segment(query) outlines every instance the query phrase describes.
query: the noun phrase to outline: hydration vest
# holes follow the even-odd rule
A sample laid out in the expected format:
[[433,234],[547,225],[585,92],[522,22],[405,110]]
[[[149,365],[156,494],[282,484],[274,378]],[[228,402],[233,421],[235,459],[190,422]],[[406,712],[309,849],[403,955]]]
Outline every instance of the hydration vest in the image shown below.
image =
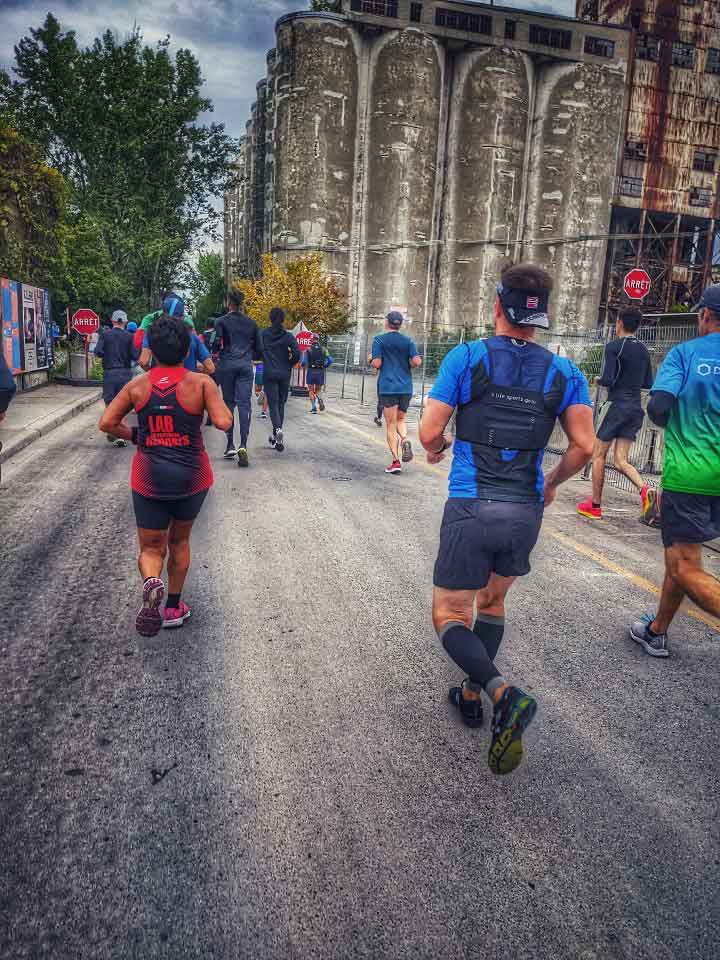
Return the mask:
[[[502,380],[509,379],[507,383],[499,382],[496,368],[499,354],[504,351],[501,344],[486,341],[487,355],[487,368],[482,360],[472,373],[470,401],[457,407],[456,436],[460,440],[501,449],[527,451],[539,451],[547,445],[556,423],[557,413],[563,398],[563,390],[551,382],[549,392],[545,393],[545,383],[553,361],[553,354],[539,347],[545,356],[538,357],[537,346],[529,344],[524,349],[528,356],[513,354],[510,375],[506,369]],[[533,366],[532,373],[527,369],[530,362]],[[533,386],[525,386],[529,381]]]
[[323,370],[325,367],[325,355],[321,346],[311,346],[308,351],[308,368],[314,370]]

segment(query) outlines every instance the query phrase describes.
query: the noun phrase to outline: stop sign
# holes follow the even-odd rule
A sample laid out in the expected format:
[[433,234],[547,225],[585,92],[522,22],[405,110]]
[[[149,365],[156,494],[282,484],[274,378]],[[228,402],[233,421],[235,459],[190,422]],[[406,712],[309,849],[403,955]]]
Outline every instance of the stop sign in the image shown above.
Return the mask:
[[643,269],[636,268],[627,273],[624,279],[623,289],[628,298],[635,300],[642,300],[649,294],[652,284],[649,274]]
[[299,332],[296,336],[297,343],[301,351],[307,350],[312,345],[313,335],[311,331],[305,330]]
[[100,318],[93,310],[86,308],[81,308],[74,313],[72,319],[72,327],[80,334],[84,336],[89,336],[98,331],[100,324]]

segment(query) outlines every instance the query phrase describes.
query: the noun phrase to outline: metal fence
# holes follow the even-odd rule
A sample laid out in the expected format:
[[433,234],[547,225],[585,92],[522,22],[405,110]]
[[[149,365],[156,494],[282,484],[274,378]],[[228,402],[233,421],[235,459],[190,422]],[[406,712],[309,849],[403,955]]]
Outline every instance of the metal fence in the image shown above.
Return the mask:
[[[372,336],[362,336],[328,338],[327,347],[334,360],[327,374],[327,392],[330,397],[354,400],[368,407],[375,407],[377,396],[377,374],[369,364]],[[596,416],[604,396],[605,391],[594,384],[594,379],[600,376],[605,345],[614,335],[614,330],[590,331],[574,334],[556,334],[551,331],[538,333],[537,341],[550,350],[575,362],[589,380]],[[463,340],[463,335],[451,333],[447,337],[432,339],[419,346],[424,356],[423,366],[413,371],[414,392],[410,415],[419,418],[426,398],[445,355]],[[646,417],[638,436],[629,453],[629,460],[649,484],[658,485],[661,473],[664,451],[664,433]],[[686,324],[641,330],[638,337],[647,345],[656,371],[674,345],[696,335],[695,330]],[[546,451],[550,459],[561,455],[568,444],[562,428],[557,425]],[[630,481],[613,466],[612,453],[608,458],[606,481],[628,490],[634,489]],[[589,466],[583,476],[590,476]]]

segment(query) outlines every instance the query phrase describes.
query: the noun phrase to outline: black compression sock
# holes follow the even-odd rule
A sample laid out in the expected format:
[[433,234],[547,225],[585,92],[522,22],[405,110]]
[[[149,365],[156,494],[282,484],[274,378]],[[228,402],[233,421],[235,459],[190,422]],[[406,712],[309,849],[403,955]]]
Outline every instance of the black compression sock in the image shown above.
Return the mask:
[[473,633],[480,639],[484,646],[490,659],[494,661],[496,657],[502,641],[504,633],[505,618],[481,613],[476,618],[473,628]]
[[472,683],[482,687],[489,693],[495,688],[502,684],[502,676],[489,656],[484,645],[473,632],[463,624],[451,621],[440,630],[440,639],[447,653],[463,671],[467,673]]
[[167,607],[171,609],[178,609],[181,595],[179,592],[175,594],[168,594],[166,604]]

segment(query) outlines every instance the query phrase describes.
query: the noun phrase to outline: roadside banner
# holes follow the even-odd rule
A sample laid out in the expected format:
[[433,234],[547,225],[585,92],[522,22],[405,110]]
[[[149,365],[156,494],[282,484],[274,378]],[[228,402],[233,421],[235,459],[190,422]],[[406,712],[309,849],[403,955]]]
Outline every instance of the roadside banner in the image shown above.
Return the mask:
[[20,300],[20,284],[6,278],[0,278],[0,317],[2,333],[2,349],[8,367],[13,375],[21,372],[23,368],[22,347],[19,306]]
[[24,354],[24,371],[29,372],[44,369],[50,366],[52,358],[52,343],[49,294],[46,290],[21,283],[22,323]]

